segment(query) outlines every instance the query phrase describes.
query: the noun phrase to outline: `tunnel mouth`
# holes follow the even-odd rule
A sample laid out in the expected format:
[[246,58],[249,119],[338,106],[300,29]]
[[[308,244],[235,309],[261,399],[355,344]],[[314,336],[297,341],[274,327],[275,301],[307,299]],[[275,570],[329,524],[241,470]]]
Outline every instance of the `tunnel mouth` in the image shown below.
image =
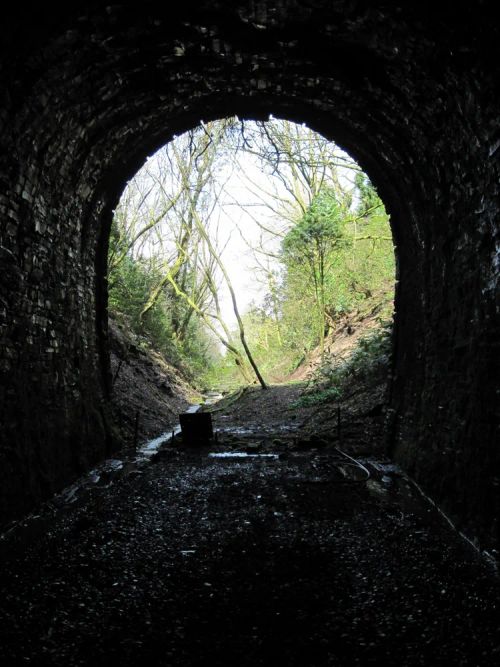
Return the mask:
[[[154,438],[166,428],[158,422],[155,434],[149,408],[134,398],[129,408],[123,382],[133,383],[138,376],[129,373],[128,359],[116,341],[131,332],[135,338],[129,346],[155,349],[203,395],[217,390],[238,395],[250,385],[272,386],[292,381],[301,383],[304,395],[294,392],[289,402],[298,410],[323,406],[326,411],[336,409],[356,385],[377,386],[376,417],[381,423],[389,391],[388,382],[392,361],[392,328],[395,271],[393,242],[389,219],[381,200],[366,174],[346,152],[306,126],[270,116],[260,123],[232,117],[206,122],[175,138],[148,159],[127,186],[115,211],[109,244],[107,281],[110,309],[112,402],[118,400],[120,410],[136,442],[140,434]],[[158,370],[165,403],[177,391],[168,370]]]
[[[208,96],[202,108],[195,100],[192,105],[185,103],[183,113],[171,115],[168,132],[163,128],[139,134],[140,140],[118,155],[97,188],[95,199],[102,205],[103,201],[109,202],[99,212],[100,228],[96,249],[96,301],[97,307],[96,328],[103,390],[106,396],[111,396],[112,375],[109,363],[107,264],[110,232],[113,220],[113,214],[119,202],[125,183],[130,181],[147,159],[169,141],[199,124],[199,119],[203,117],[202,123],[214,122],[221,118],[228,118],[228,109],[244,122],[265,122],[274,117],[298,124],[306,124],[313,131],[335,143],[356,161],[368,176],[382,198],[391,220],[391,231],[397,251],[395,293],[395,304],[399,302],[400,265],[403,257],[403,267],[414,262],[415,257],[410,248],[414,244],[412,224],[413,212],[407,209],[407,192],[403,196],[399,190],[396,181],[382,166],[379,157],[377,144],[379,137],[366,137],[357,127],[354,132],[346,120],[301,100],[296,96],[289,98],[284,94],[276,95],[227,95],[218,93]],[[419,280],[418,271],[410,281]],[[89,208],[89,221],[94,216]]]
[[[399,302],[400,266],[408,267],[415,262],[414,246],[415,242],[414,215],[408,208],[408,184],[399,189],[396,177],[388,172],[380,160],[379,142],[387,147],[387,141],[379,136],[369,136],[357,127],[354,131],[341,115],[332,114],[295,96],[289,98],[286,94],[244,95],[224,94],[218,93],[207,96],[202,107],[196,100],[184,105],[183,112],[170,116],[168,129],[152,130],[139,133],[139,140],[117,156],[97,189],[96,200],[104,199],[109,202],[99,213],[100,227],[96,250],[97,306],[97,336],[103,389],[108,397],[111,393],[111,372],[109,367],[107,315],[108,292],[107,287],[107,265],[109,237],[113,219],[113,213],[117,206],[125,184],[129,182],[148,158],[173,138],[198,125],[201,117],[204,123],[214,122],[221,118],[228,118],[228,109],[244,122],[265,122],[271,117],[285,119],[289,122],[307,125],[311,130],[336,143],[340,149],[352,156],[369,177],[379,193],[390,216],[392,233],[398,256],[396,264],[395,303]],[[420,281],[418,264],[410,280],[411,284]],[[415,169],[412,163],[409,174]],[[370,125],[373,119],[366,119]]]
[[106,269],[112,214],[124,185],[151,152],[175,134],[230,113],[261,120],[270,113],[303,122],[338,141],[367,172],[387,206],[398,251],[397,315],[393,339],[394,360],[386,428],[389,450],[444,508],[469,536],[498,545],[498,483],[491,471],[498,469],[496,379],[491,369],[496,366],[498,259],[498,137],[495,60],[496,36],[488,9],[463,5],[452,12],[413,3],[396,8],[345,2],[333,4],[319,1],[292,7],[288,3],[185,5],[173,10],[153,1],[140,16],[124,3],[107,7],[77,3],[34,24],[6,16],[1,123],[3,129],[0,165],[2,288],[0,315],[2,391],[3,464],[7,474],[2,497],[5,519],[27,510],[112,451],[118,441],[109,409],[113,378],[109,358]]

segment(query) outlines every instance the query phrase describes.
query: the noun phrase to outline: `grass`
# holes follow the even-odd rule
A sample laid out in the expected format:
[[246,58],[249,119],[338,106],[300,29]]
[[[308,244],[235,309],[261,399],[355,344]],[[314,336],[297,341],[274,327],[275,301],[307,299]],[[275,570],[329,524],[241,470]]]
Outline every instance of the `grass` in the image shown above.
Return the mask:
[[341,390],[337,387],[331,387],[305,394],[292,404],[292,407],[313,407],[316,405],[330,401],[337,400],[342,396]]

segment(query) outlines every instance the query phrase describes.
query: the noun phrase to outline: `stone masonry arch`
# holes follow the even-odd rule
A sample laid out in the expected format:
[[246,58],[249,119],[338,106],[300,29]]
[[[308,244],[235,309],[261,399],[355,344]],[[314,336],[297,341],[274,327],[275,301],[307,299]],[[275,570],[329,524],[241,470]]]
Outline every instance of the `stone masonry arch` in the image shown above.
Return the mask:
[[391,214],[399,267],[394,369],[386,440],[392,453],[469,537],[488,547],[498,545],[499,463],[494,369],[498,355],[497,289],[500,137],[497,120],[500,97],[494,55],[498,36],[488,2],[457,3],[389,3],[346,0],[187,1],[175,9],[162,2],[147,0],[142,3],[73,2],[60,13],[37,9],[27,20],[20,11],[5,20],[2,30],[0,137],[0,349],[1,517],[4,522],[25,512],[114,450],[113,426],[108,407],[105,262],[112,211],[125,184],[147,156],[173,136],[205,120],[236,114],[250,118],[266,118],[269,113],[307,124],[347,149],[371,175]]

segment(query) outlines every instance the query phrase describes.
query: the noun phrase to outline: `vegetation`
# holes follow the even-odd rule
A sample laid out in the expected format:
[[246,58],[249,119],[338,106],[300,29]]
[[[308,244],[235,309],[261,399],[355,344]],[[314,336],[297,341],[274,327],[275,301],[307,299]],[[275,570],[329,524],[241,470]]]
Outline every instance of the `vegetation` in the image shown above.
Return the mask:
[[[204,387],[228,388],[247,383],[284,380],[316,347],[331,378],[317,377],[319,394],[303,400],[328,400],[340,394],[343,378],[374,362],[378,339],[383,348],[387,339],[386,330],[362,343],[359,351],[346,366],[331,364],[325,343],[349,312],[391,301],[394,278],[394,255],[387,215],[377,193],[360,167],[335,145],[305,127],[282,121],[251,123],[232,118],[204,125],[175,139],[148,162],[128,186],[116,212],[110,242],[109,262],[110,312],[126,320],[131,328]],[[229,256],[236,242],[259,289],[258,298],[242,307],[241,268]]]
[[349,393],[354,387],[358,388],[360,383],[364,388],[379,384],[386,378],[389,367],[391,348],[391,326],[392,322],[389,320],[381,323],[379,328],[374,330],[360,339],[355,350],[346,358],[330,355],[324,358],[309,381],[309,389],[296,403],[301,406],[308,406],[349,397]]

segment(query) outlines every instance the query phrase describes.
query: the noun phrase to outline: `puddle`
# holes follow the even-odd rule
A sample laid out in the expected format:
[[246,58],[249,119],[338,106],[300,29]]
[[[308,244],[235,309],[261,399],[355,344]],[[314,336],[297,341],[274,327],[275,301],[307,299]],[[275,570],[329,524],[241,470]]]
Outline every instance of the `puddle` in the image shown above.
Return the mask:
[[[228,427],[224,426],[218,426],[217,431],[222,434],[261,437],[267,437],[287,435],[292,435],[298,428],[294,425],[275,425],[267,427],[259,424],[250,423],[248,426],[232,426]],[[227,415],[216,416],[216,420],[228,418]]]
[[[218,434],[232,435],[241,436],[257,436],[257,429],[253,428],[243,427],[220,427],[216,429]],[[262,431],[258,433],[262,436]]]
[[149,460],[158,452],[162,445],[172,438],[172,435],[176,435],[181,432],[180,425],[168,432],[165,432],[159,436],[145,443],[145,444],[138,448],[136,459],[137,462]]
[[119,470],[123,468],[124,464],[123,460],[119,459],[109,459],[92,471],[92,473],[96,473],[101,474],[108,472],[114,472]]

